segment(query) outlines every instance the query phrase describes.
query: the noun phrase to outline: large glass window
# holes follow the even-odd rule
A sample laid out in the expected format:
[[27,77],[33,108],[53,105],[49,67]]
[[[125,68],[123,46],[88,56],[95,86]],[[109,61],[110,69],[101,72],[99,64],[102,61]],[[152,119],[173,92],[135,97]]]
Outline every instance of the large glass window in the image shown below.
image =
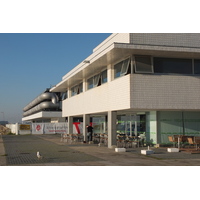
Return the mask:
[[106,121],[106,117],[104,116],[95,116],[97,117],[92,117],[92,124],[94,129],[93,130],[94,135],[96,133],[100,134],[98,133],[107,133]]
[[87,80],[88,88],[89,89],[99,86],[107,82],[107,70],[104,71],[92,77]]
[[194,74],[200,74],[200,60],[194,60]]
[[145,134],[146,130],[146,116],[145,114],[143,115],[118,115],[117,118],[117,123],[116,127],[117,131],[117,134],[125,134],[131,136],[138,136],[142,134]]
[[131,71],[131,65],[130,58],[129,58],[125,60],[120,62],[115,65],[114,66],[114,72],[115,70],[114,74],[115,73],[114,77],[117,78],[125,75],[130,73]]
[[154,60],[154,72],[157,73],[167,73],[184,74],[192,74],[192,59],[185,59],[169,58],[165,58],[155,57]]
[[200,136],[200,112],[191,112],[167,111],[163,111],[158,113],[158,131],[161,135],[161,143],[169,143],[169,141],[168,136],[177,135],[199,136]]
[[153,69],[151,63],[151,57],[149,56],[135,56],[135,72],[138,73],[152,73],[153,71]]

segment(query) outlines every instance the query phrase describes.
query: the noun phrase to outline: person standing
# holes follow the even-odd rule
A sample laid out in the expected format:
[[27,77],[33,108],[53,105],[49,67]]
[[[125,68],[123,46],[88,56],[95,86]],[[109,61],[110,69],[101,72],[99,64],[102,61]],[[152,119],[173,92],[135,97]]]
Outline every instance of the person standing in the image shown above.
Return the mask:
[[93,127],[90,125],[85,126],[87,127],[87,133],[88,141],[92,141],[92,139]]

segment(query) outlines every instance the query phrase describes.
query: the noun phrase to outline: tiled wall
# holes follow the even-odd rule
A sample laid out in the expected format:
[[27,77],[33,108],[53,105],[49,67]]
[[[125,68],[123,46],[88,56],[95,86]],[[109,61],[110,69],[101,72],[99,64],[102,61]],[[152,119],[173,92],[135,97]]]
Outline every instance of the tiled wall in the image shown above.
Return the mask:
[[139,109],[168,109],[172,110],[177,109],[186,109],[190,110],[195,109],[200,109],[200,77],[189,76],[169,75],[153,75],[135,74],[131,74],[131,107]]
[[166,34],[160,33],[132,33],[130,36],[130,43],[137,44],[157,45],[175,46],[180,47],[200,47],[200,34],[198,33],[175,33],[177,34],[171,33],[164,33]]
[[126,109],[130,108],[130,75],[113,80],[115,81],[108,82],[96,88],[91,89],[85,92],[70,98],[63,101],[63,116],[83,114],[99,112],[106,112],[110,110],[115,110]]

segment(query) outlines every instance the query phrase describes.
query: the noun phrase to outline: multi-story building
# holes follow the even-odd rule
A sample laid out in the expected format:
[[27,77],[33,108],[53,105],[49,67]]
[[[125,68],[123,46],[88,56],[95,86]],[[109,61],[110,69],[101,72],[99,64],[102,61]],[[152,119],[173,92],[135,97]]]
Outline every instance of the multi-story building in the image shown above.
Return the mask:
[[37,122],[64,122],[65,120],[66,119],[62,117],[62,104],[61,106],[62,94],[60,93],[55,93],[49,92],[49,89],[47,89],[37,97],[34,100],[24,107],[23,112],[24,112],[23,115],[22,121]]
[[[62,102],[62,117],[66,118],[68,122],[68,133],[72,132],[73,118],[82,118],[84,127],[91,122],[95,123],[94,132],[104,133],[108,133],[108,147],[116,146],[116,134],[120,132],[130,135],[138,135],[145,132],[147,142],[155,143],[164,143],[168,142],[168,136],[172,134],[195,135],[199,135],[200,129],[200,95],[199,91],[200,85],[200,34],[192,33],[117,33],[111,35],[94,49],[91,55],[65,75],[59,83],[49,91],[53,92],[58,92],[66,94]],[[83,128],[83,133],[86,140],[86,129]]]

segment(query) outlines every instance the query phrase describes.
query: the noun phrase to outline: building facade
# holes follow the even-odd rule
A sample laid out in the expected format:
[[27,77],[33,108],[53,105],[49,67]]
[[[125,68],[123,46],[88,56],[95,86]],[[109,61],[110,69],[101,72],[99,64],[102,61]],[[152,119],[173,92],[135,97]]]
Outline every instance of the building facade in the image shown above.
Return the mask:
[[200,95],[199,91],[200,85],[200,34],[192,33],[116,33],[111,35],[94,49],[91,55],[65,75],[59,83],[54,87],[50,89],[50,92],[59,92],[65,94],[65,98],[62,101],[62,117],[66,118],[68,122],[68,133],[72,132],[73,124],[75,118],[82,119],[83,125],[83,133],[86,141],[86,125],[92,122],[96,133],[104,133],[108,134],[108,147],[111,148],[116,145],[116,135],[119,133],[130,135],[136,135],[145,134],[146,142],[154,144],[168,142],[168,136],[172,134],[195,135],[200,135]]

